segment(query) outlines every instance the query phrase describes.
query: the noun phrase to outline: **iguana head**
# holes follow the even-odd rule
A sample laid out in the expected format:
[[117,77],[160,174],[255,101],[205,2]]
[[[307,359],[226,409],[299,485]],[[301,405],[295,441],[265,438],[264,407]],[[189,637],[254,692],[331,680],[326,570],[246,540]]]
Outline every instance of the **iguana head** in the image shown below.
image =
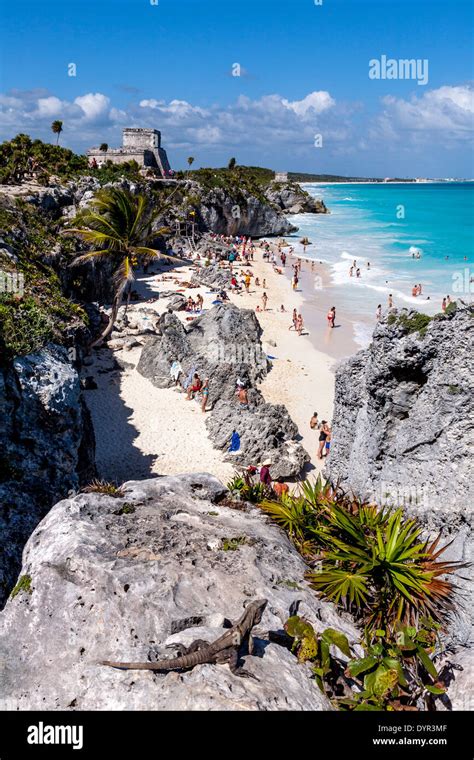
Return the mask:
[[246,609],[246,613],[252,615],[253,625],[257,625],[261,620],[268,601],[267,599],[259,599],[252,602],[248,605]]

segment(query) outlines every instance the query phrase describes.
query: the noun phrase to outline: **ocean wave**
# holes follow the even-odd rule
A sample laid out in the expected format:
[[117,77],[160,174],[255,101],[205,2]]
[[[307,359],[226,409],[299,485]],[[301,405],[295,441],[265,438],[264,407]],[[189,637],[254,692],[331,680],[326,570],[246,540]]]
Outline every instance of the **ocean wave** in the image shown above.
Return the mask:
[[367,348],[371,343],[373,334],[374,326],[366,322],[354,322],[353,325],[354,341],[362,348]]

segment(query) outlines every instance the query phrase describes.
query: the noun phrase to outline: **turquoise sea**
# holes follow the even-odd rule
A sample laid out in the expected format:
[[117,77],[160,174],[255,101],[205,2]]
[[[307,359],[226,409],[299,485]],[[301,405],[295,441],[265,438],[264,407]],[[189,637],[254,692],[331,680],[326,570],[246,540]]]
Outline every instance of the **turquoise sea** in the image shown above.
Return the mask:
[[[327,215],[306,214],[292,217],[299,231],[288,239],[303,256],[303,247],[297,242],[306,235],[311,242],[304,256],[330,265],[331,300],[350,309],[359,325],[360,336],[354,335],[360,344],[365,344],[373,326],[375,311],[379,303],[386,309],[390,292],[393,296],[394,307],[413,306],[430,314],[440,310],[443,296],[471,301],[474,290],[474,235],[474,183],[450,182],[446,183],[322,184],[306,184],[302,186],[313,196],[323,200],[331,213]],[[354,259],[361,272],[360,278],[349,277],[349,269]],[[422,284],[422,295],[415,298],[411,295],[413,284]]]

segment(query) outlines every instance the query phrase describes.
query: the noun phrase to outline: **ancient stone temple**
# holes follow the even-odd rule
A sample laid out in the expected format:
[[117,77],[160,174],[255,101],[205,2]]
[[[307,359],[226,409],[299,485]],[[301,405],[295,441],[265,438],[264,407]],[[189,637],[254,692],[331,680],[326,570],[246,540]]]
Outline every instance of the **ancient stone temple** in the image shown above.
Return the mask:
[[134,160],[142,167],[153,169],[163,177],[170,177],[171,170],[165,149],[161,147],[161,132],[155,129],[141,128],[123,128],[122,148],[113,149],[109,148],[104,152],[98,147],[91,148],[87,152],[90,164],[99,166],[108,161],[115,163],[122,163]]

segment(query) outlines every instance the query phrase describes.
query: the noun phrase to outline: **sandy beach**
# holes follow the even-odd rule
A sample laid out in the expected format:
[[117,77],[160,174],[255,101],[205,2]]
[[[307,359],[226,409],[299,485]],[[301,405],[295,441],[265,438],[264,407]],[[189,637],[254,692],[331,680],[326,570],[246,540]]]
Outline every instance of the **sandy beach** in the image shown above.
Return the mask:
[[[104,371],[103,361],[110,363],[110,350],[98,351],[93,365],[86,368],[97,384],[97,389],[85,394],[92,415],[96,436],[98,470],[102,478],[116,481],[185,472],[210,471],[225,483],[232,477],[234,469],[231,463],[223,461],[223,452],[214,448],[206,432],[205,417],[196,401],[186,402],[184,393],[177,389],[158,389],[136,370],[142,347],[138,346],[131,349],[113,352],[120,357],[121,370]],[[302,290],[292,291],[289,275],[293,259],[287,258],[287,274],[278,274],[262,255],[262,249],[257,248],[250,266],[253,276],[248,293],[228,291],[229,298],[238,308],[263,309],[263,286],[255,287],[255,280],[266,281],[267,309],[256,314],[263,331],[262,344],[273,366],[260,388],[267,402],[286,405],[301,434],[301,442],[312,458],[306,469],[314,473],[322,469],[324,462],[317,459],[318,433],[308,425],[315,410],[321,420],[331,420],[334,394],[334,366],[338,355],[350,354],[352,346],[327,334],[324,318],[318,325],[319,314],[326,316],[322,303],[314,317],[303,297],[311,285],[311,264],[304,264],[301,278]],[[195,269],[195,264],[172,265],[154,264],[149,274],[138,273],[135,287],[141,300],[130,306],[130,317],[146,308],[161,314],[167,309],[168,299],[158,297],[162,291],[177,291],[194,298],[200,293],[204,300],[203,309],[210,309],[215,296],[206,286],[190,289],[186,287]],[[293,307],[304,314],[305,328],[301,337],[291,328]],[[174,312],[187,325],[192,316],[188,311]],[[236,262],[233,271],[239,276],[248,267],[242,262]],[[334,354],[321,350],[325,343]],[[323,268],[319,267],[318,276],[325,277]]]

